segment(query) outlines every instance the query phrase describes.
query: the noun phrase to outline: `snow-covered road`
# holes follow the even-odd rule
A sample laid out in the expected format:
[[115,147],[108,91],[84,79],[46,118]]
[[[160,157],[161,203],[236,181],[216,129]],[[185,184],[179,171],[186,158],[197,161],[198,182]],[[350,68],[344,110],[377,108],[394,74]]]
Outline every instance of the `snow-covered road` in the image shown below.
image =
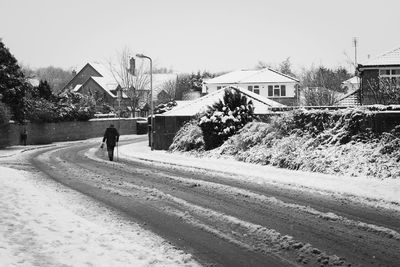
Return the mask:
[[[167,266],[209,264],[228,266],[320,265],[349,264],[364,266],[389,265],[399,261],[400,239],[399,181],[391,180],[382,182],[363,178],[341,177],[289,171],[219,159],[202,159],[159,151],[150,151],[146,142],[136,142],[144,137],[129,136],[122,138],[118,162],[107,162],[104,152],[98,149],[99,141],[95,139],[82,142],[61,143],[22,153],[17,149],[0,154],[0,174],[11,172],[12,179],[0,180],[5,197],[0,197],[2,213],[8,214],[4,230],[5,241],[0,241],[0,256],[15,262],[22,259],[29,265],[41,259],[41,266],[63,265],[68,258],[67,265],[107,265],[112,262],[114,266]],[[55,180],[42,178],[36,169],[40,169]],[[18,224],[10,222],[18,218],[27,222]],[[30,242],[36,246],[23,246]],[[150,230],[164,238],[152,234]]]
[[176,248],[160,237],[144,229],[114,210],[99,204],[84,195],[43,177],[40,173],[3,167],[1,165],[9,165],[12,161],[14,168],[18,163],[23,164],[24,160],[21,152],[26,148],[14,148],[9,150],[4,150],[0,152],[0,266],[128,266],[199,266],[190,255]]

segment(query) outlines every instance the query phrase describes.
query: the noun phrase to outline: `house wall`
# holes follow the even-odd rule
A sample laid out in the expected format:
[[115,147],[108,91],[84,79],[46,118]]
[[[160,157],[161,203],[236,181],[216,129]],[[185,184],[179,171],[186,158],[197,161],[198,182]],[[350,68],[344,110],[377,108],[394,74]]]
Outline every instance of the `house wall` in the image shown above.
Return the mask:
[[[95,96],[97,92],[99,97],[102,97],[105,101],[105,102],[111,106],[116,110],[118,110],[119,106],[119,105],[118,101],[116,97],[114,98],[109,94],[102,89],[93,79],[89,79],[79,90],[78,92],[84,95],[89,95],[91,94]],[[126,110],[127,106],[129,106],[130,102],[130,99],[122,99],[121,104],[121,110]]]
[[92,76],[99,77],[101,77],[96,70],[91,67],[90,65],[86,65],[64,88],[65,89],[73,89],[76,85],[81,84],[82,84],[86,81]]
[[380,104],[377,102],[379,102],[374,96],[373,91],[375,90],[379,90],[379,87],[377,88],[372,88],[372,85],[377,84],[375,85],[379,86],[379,82],[378,84],[379,78],[379,69],[366,69],[368,70],[363,70],[361,74],[361,104],[363,105]]
[[19,124],[13,123],[1,126],[0,131],[0,147],[3,147],[21,144],[20,135],[25,127],[28,135],[27,140],[27,145],[48,144],[54,142],[81,140],[97,137],[101,138],[103,135],[106,128],[112,123],[119,131],[120,135],[137,134],[137,119],[127,119],[123,118],[119,119],[112,119],[95,119],[84,122],[80,121],[53,123],[29,123],[25,126]]
[[[260,95],[264,97],[268,98],[282,104],[293,106],[291,105],[296,105],[297,101],[296,100],[296,91],[295,87],[296,83],[292,82],[294,83],[245,83],[233,84],[236,86],[241,87],[248,90],[248,86],[252,86],[257,85],[260,87]],[[274,97],[268,96],[268,86],[270,85],[285,85],[286,87],[286,96],[284,97]],[[222,87],[229,86],[229,84],[204,84],[207,89],[207,93],[209,93],[217,91],[217,87],[221,86]]]
[[108,103],[112,105],[114,104],[114,98],[107,93],[107,92],[103,90],[103,88],[96,83],[93,79],[90,79],[90,80],[80,88],[78,92],[84,95],[91,95],[96,96],[96,94],[100,97],[101,97]]

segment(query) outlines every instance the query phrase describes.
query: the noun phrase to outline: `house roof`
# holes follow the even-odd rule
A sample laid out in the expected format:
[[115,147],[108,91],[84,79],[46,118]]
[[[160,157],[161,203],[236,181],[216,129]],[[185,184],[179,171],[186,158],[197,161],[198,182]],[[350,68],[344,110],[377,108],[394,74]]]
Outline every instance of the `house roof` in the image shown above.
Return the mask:
[[346,94],[345,94],[336,101],[337,104],[343,106],[351,106],[360,105],[360,100],[359,102],[358,95],[359,89],[352,91]]
[[82,86],[82,84],[77,84],[73,89],[72,91],[74,92],[78,92],[79,90]]
[[[107,65],[99,62],[89,62],[85,64],[84,64],[77,73],[78,74],[88,65],[92,67],[100,76],[92,76],[86,80],[83,84],[78,84],[74,87],[72,91],[77,92],[81,89],[83,85],[87,83],[90,79],[94,80],[97,84],[105,90],[111,97],[115,98],[117,97],[112,91],[116,90],[117,89],[119,85],[117,81],[116,80],[115,76]],[[126,93],[123,92],[122,97],[124,98],[128,98],[126,94]]]
[[252,83],[261,83],[265,82],[276,83],[288,83],[299,82],[299,80],[274,70],[270,68],[265,68],[258,70],[239,70],[228,73],[205,81],[205,84],[229,84]]
[[342,84],[359,84],[360,82],[360,77],[356,76],[355,76],[351,78],[342,82]]
[[362,66],[379,66],[396,65],[400,65],[400,47],[393,49],[379,55],[360,64]]
[[[162,114],[162,116],[192,116],[207,111],[208,107],[219,101],[223,99],[224,94],[225,90],[217,90],[202,97],[191,101],[189,103],[177,106],[171,110]],[[248,99],[253,101],[255,114],[263,114],[270,113],[270,107],[283,107],[285,106],[277,102],[261,96],[241,87],[233,86],[228,86],[229,89],[236,90],[245,95]]]

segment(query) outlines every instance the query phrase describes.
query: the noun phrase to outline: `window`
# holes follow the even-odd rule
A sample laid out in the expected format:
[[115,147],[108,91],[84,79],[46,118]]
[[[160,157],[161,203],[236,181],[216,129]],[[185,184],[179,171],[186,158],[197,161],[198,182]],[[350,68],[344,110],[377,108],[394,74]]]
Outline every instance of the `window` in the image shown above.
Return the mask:
[[222,87],[221,86],[217,86],[217,90],[221,89]]
[[400,81],[400,69],[380,69],[379,72],[380,77],[383,78],[389,82],[394,83],[396,83]]
[[253,91],[253,86],[248,86],[248,90],[251,91]]
[[280,95],[280,86],[278,85],[274,85],[274,97],[279,97]]
[[285,85],[281,85],[281,96],[286,96],[286,86]]
[[261,93],[260,92],[259,86],[257,85],[254,86],[254,91],[253,92],[257,94]]
[[269,85],[268,88],[268,96],[271,97],[285,97],[286,95],[286,85]]
[[268,87],[268,96],[273,96],[273,87],[274,86],[270,85]]

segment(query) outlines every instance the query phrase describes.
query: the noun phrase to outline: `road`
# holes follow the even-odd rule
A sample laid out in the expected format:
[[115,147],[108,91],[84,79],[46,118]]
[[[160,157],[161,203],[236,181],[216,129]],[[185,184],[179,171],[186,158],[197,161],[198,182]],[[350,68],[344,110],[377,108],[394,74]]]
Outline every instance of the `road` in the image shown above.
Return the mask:
[[[99,144],[91,142],[79,142],[71,144],[44,148],[31,154],[28,164],[42,172],[50,178],[93,198],[103,204],[122,211],[129,218],[166,239],[176,246],[192,254],[203,266],[400,266],[400,212],[362,205],[351,200],[339,200],[324,194],[311,194],[303,191],[284,188],[277,186],[261,186],[231,178],[234,174],[212,172],[173,165],[151,163],[133,159],[110,163],[95,157],[103,157],[97,152],[94,157],[88,157],[88,151]],[[140,138],[124,141],[120,144],[131,142],[144,141]]]

